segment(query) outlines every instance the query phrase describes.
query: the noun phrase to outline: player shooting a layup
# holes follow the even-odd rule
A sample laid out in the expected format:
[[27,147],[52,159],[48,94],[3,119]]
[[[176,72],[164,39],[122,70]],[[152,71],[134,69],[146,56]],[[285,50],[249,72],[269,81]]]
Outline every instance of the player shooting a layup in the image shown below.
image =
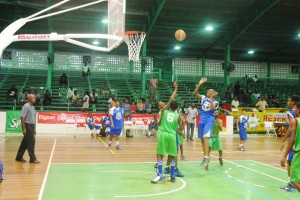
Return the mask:
[[201,100],[200,111],[200,120],[198,126],[198,136],[201,140],[204,154],[204,158],[200,166],[204,166],[206,170],[207,168],[208,170],[208,165],[210,161],[209,154],[209,140],[208,140],[212,135],[212,131],[214,124],[215,117],[214,114],[214,110],[217,109],[219,104],[214,98],[219,93],[212,89],[208,89],[206,96],[204,95],[199,94],[198,92],[201,86],[206,82],[207,82],[207,78],[203,77],[199,82],[194,91],[194,95]]
[[[157,151],[157,176],[150,183],[156,183],[164,179],[163,174],[163,158],[167,153],[170,157],[171,161],[171,170],[170,175],[171,173],[170,180],[171,182],[175,182],[175,159],[177,155],[176,136],[176,131],[179,125],[181,132],[183,129],[183,125],[182,127],[181,119],[176,111],[178,107],[178,103],[171,98],[167,105],[164,106],[160,111],[161,118],[159,127],[158,132],[158,137],[157,148],[156,153]],[[174,91],[172,97],[176,96],[178,85],[175,81],[174,86]],[[170,106],[171,110],[167,110]]]

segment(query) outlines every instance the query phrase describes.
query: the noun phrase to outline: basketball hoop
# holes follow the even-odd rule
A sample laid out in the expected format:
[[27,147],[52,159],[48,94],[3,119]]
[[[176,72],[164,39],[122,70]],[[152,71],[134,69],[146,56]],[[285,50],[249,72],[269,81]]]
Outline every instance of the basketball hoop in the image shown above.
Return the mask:
[[124,41],[127,43],[129,55],[129,60],[136,61],[140,60],[139,59],[140,50],[144,40],[146,36],[146,34],[145,32],[133,31],[128,31],[124,33]]

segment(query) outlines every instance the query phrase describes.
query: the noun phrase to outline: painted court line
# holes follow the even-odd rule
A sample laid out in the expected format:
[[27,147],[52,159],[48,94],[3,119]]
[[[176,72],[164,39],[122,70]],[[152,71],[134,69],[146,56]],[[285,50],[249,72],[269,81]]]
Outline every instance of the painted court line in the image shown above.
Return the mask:
[[[104,145],[105,146],[108,148],[108,146],[99,136],[98,138]],[[114,155],[116,153],[111,149],[109,149],[112,154]]]
[[[252,160],[254,162],[267,166],[271,167],[278,170],[285,171],[286,173],[286,170],[272,166],[273,165],[266,164],[258,161]],[[280,165],[279,163],[278,165]]]
[[1,141],[0,142],[1,143],[5,142],[6,141],[11,138],[11,136]]
[[257,141],[252,140],[248,140],[248,141],[256,143],[262,143]]
[[39,195],[38,200],[41,200],[42,198],[43,193],[45,188],[46,181],[48,176],[49,171],[53,156],[57,140],[57,136],[55,139],[51,153],[48,164],[44,178],[41,188]]
[[[239,164],[235,163],[231,161],[227,160],[224,159],[224,161],[231,163],[237,166],[237,167],[241,167],[249,170],[263,175],[267,177],[272,178],[279,181],[286,183],[286,181],[270,175],[264,173],[253,169]],[[210,156],[214,157],[219,158],[217,157],[212,155]]]
[[[130,198],[139,197],[143,197],[158,196],[168,194],[177,192],[181,190],[186,187],[186,182],[182,179],[177,177],[176,179],[181,181],[182,184],[180,188],[166,192],[157,193],[149,194],[133,195],[123,195],[113,196],[116,198]],[[121,170],[118,170],[114,171],[101,171],[99,172],[106,173],[149,173],[147,174],[151,173],[151,174],[154,172],[140,171],[131,171]]]

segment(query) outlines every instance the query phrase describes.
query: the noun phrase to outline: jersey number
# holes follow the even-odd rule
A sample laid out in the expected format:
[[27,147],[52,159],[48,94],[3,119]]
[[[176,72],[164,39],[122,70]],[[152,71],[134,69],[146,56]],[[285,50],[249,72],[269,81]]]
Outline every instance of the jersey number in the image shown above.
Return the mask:
[[169,122],[173,122],[174,120],[175,115],[171,113],[170,112],[167,116],[167,121]]

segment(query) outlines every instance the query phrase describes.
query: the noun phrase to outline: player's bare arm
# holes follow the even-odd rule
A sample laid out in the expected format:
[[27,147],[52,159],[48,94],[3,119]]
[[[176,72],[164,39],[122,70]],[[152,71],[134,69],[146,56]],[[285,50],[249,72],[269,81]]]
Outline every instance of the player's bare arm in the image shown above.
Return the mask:
[[286,158],[288,154],[293,148],[294,143],[295,139],[296,125],[295,120],[290,120],[289,124],[290,132],[290,139],[286,150],[281,160],[281,163],[280,163],[282,167],[285,167],[286,162]]
[[198,93],[199,90],[202,85],[206,82],[207,82],[207,78],[204,77],[202,78],[201,79],[196,87],[194,91],[194,95],[201,100],[202,99],[202,95]]
[[163,111],[168,109],[170,107],[170,103],[174,100],[175,100],[176,95],[178,90],[178,84],[179,83],[175,82],[173,83],[174,89],[174,90],[167,104],[162,108],[161,112],[163,113]]

